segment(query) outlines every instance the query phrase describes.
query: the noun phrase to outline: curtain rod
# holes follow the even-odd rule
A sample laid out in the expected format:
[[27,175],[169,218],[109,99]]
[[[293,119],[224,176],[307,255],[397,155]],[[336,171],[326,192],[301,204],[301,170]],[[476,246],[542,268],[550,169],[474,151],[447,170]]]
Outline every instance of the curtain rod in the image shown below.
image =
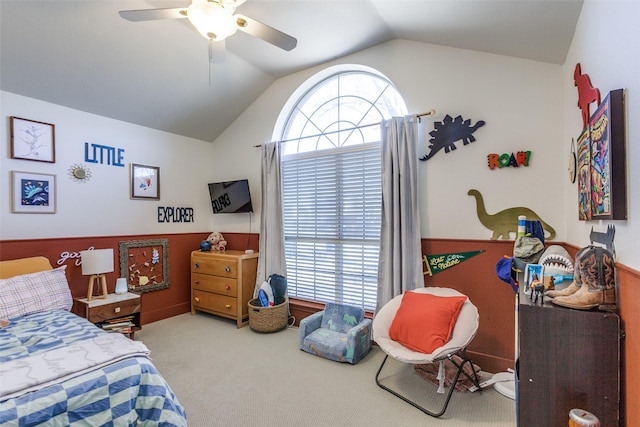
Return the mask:
[[[381,123],[372,123],[365,125],[359,126],[347,129],[343,129],[324,133],[293,138],[285,140],[277,141],[280,143],[288,142],[292,141],[305,139],[310,138],[315,138],[320,137],[325,135],[329,135],[341,132],[353,131],[359,129],[373,126],[377,126]],[[434,115],[436,110],[432,109],[429,111],[424,113],[416,114],[419,122],[421,117],[426,116]],[[260,148],[263,144],[254,145],[254,148]]]
[[419,122],[421,118],[421,117],[426,116],[430,116],[435,115],[436,112],[435,109],[432,109],[427,112],[418,114],[416,114],[416,116],[418,119]]

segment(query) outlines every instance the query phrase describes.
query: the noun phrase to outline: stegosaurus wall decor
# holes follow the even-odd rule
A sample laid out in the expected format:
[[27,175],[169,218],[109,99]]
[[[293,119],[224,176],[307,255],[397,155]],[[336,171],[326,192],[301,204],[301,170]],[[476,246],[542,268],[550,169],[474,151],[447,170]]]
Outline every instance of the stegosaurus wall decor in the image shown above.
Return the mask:
[[468,195],[475,197],[478,218],[483,226],[493,231],[491,239],[495,240],[499,238],[504,239],[510,239],[510,233],[517,234],[518,216],[522,215],[526,216],[527,220],[539,220],[543,228],[549,234],[545,239],[552,240],[555,236],[555,230],[538,216],[533,210],[525,207],[514,207],[505,209],[494,214],[488,214],[485,207],[483,197],[478,190],[472,189],[468,191]]
[[418,160],[425,161],[433,157],[439,151],[444,148],[446,153],[456,149],[455,142],[462,140],[464,145],[477,141],[473,134],[477,129],[485,124],[483,120],[478,121],[472,127],[470,119],[464,120],[460,115],[453,119],[450,115],[446,115],[442,122],[434,122],[434,130],[429,133],[432,137],[429,141],[430,152]]

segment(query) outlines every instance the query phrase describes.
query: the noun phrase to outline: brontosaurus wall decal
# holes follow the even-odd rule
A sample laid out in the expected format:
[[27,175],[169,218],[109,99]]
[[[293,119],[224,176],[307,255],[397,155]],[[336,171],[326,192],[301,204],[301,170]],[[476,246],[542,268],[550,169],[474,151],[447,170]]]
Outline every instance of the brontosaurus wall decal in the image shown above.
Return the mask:
[[488,214],[486,210],[483,198],[481,194],[478,190],[472,189],[468,191],[468,195],[475,197],[476,202],[477,214],[480,221],[485,227],[493,231],[491,239],[494,240],[499,238],[504,239],[509,239],[511,231],[515,235],[517,232],[518,216],[522,215],[526,216],[527,220],[539,220],[544,230],[549,233],[545,240],[554,238],[556,233],[554,229],[540,218],[533,210],[525,207],[514,207],[505,209],[494,214]]

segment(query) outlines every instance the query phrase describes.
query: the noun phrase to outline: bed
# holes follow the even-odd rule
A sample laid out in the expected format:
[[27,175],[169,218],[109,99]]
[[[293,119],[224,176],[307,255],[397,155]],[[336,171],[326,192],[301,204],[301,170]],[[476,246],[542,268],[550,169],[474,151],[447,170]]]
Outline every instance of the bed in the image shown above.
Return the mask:
[[35,257],[17,260],[0,262],[0,426],[30,426],[41,425],[82,426],[187,426],[186,414],[170,387],[150,360],[149,351],[142,342],[131,340],[122,334],[105,332],[85,319],[69,312],[72,300],[65,274],[65,266],[54,269],[45,257]]

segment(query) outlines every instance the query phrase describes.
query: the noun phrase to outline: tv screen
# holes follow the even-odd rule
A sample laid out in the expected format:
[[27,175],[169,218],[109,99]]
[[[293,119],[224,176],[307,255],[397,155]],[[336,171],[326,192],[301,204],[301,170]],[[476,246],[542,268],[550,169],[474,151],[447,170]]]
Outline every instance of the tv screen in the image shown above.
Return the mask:
[[213,212],[214,214],[223,213],[240,213],[253,212],[248,179],[213,183],[209,183],[208,185]]

